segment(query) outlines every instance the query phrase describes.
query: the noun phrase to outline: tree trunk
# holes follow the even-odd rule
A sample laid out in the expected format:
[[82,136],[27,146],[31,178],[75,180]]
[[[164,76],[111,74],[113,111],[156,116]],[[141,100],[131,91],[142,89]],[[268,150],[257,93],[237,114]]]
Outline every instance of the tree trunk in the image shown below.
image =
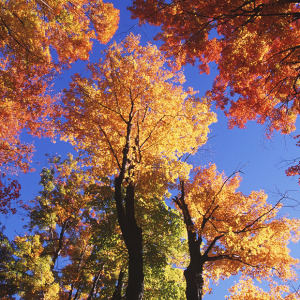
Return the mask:
[[188,267],[184,272],[185,280],[186,278],[186,296],[187,300],[202,300],[203,292],[203,286],[204,282],[203,277],[203,265],[198,263],[192,264],[191,262]]
[[126,291],[126,300],[139,300],[143,299],[144,289],[143,255],[142,230],[138,225],[135,217],[134,198],[134,187],[133,183],[129,183],[126,189],[126,195],[124,200],[125,204],[125,208],[124,208],[121,190],[122,183],[120,178],[118,176],[115,180],[115,197],[117,209],[118,216],[118,220],[125,243],[129,254],[128,283]]
[[187,231],[188,237],[188,242],[190,258],[190,262],[188,268],[184,271],[184,275],[186,280],[186,296],[187,300],[202,300],[204,280],[203,279],[203,266],[206,261],[204,256],[200,253],[200,248],[202,240],[201,236],[197,237],[195,225],[192,220],[187,204],[185,203],[185,199],[184,182],[181,182],[181,194],[180,198],[176,197],[175,196],[174,201],[182,211]]
[[124,272],[121,270],[119,274],[117,285],[116,284],[115,290],[111,299],[112,300],[121,300],[122,298],[122,290],[123,282]]
[[141,228],[136,225],[130,227],[136,227],[133,232],[129,242],[127,245],[129,256],[129,275],[128,284],[126,292],[126,300],[140,300],[143,298],[144,288],[144,282],[143,263],[142,240],[142,232]]

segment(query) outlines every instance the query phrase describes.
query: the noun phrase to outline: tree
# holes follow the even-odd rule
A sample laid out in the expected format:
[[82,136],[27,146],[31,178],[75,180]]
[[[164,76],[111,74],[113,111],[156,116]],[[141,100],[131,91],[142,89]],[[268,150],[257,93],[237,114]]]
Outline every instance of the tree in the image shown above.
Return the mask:
[[161,26],[162,32],[155,37],[163,42],[161,49],[165,51],[168,56],[174,56],[178,67],[188,63],[193,65],[199,62],[200,71],[209,73],[209,62],[217,62],[219,74],[216,76],[213,88],[209,93],[217,103],[218,107],[226,110],[226,114],[229,118],[229,126],[243,127],[248,120],[256,120],[260,123],[269,122],[269,131],[280,130],[284,133],[289,133],[295,129],[295,122],[299,112],[299,22],[299,6],[298,1],[283,0],[196,1],[190,0],[175,1],[153,0],[134,0],[130,9],[134,18],[139,18],[141,23],[146,21],[154,25]]
[[9,271],[7,264],[13,260],[13,257],[14,249],[6,235],[3,233],[4,229],[2,226],[0,233],[0,295],[1,299],[6,299],[13,296],[13,295],[17,293],[17,285],[12,281],[14,280],[10,280],[7,278],[7,274]]
[[12,281],[18,288],[18,294],[24,299],[58,299],[58,291],[59,285],[55,281],[53,272],[51,266],[52,264],[50,255],[43,255],[43,245],[39,235],[34,235],[32,236],[15,237],[13,245],[15,249],[13,255],[15,259],[10,262],[7,267],[8,272],[6,275],[9,281]]
[[0,94],[1,100],[0,109],[1,113],[0,126],[0,167],[1,173],[5,173],[8,169],[13,173],[16,168],[26,172],[31,158],[33,147],[21,142],[19,136],[24,129],[31,133],[39,136],[43,133],[53,137],[53,103],[56,97],[50,97],[51,80],[78,59],[88,59],[92,44],[92,39],[97,38],[100,42],[105,43],[111,38],[118,26],[119,12],[109,3],[105,4],[101,0],[89,1],[85,0],[67,1],[40,0],[26,1],[0,0],[0,51],[1,55],[0,62]]
[[276,216],[281,206],[280,200],[273,206],[266,203],[267,197],[263,192],[252,192],[248,197],[237,191],[241,179],[238,175],[225,178],[224,174],[217,173],[215,164],[205,168],[196,168],[191,181],[181,183],[181,196],[173,198],[175,203],[182,213],[188,235],[190,262],[184,273],[187,285],[186,294],[188,300],[202,299],[209,280],[216,282],[220,279],[224,279],[239,273],[260,280],[274,281],[275,276],[284,281],[289,280],[296,280],[296,274],[293,268],[298,262],[289,255],[288,243],[292,241],[297,242],[300,237],[300,219],[277,218]]
[[83,78],[78,74],[74,76],[69,90],[65,91],[63,101],[66,114],[66,122],[62,126],[62,131],[65,138],[73,143],[82,153],[87,155],[86,165],[91,166],[93,174],[97,177],[114,175],[115,194],[114,198],[117,208],[118,220],[129,255],[129,274],[126,299],[142,299],[144,286],[142,229],[137,221],[135,207],[137,202],[141,201],[144,195],[154,195],[158,198],[162,198],[169,183],[181,173],[187,173],[189,169],[187,165],[179,162],[177,158],[184,153],[192,153],[205,142],[209,124],[215,120],[214,114],[209,111],[209,104],[205,99],[201,101],[193,96],[193,90],[185,92],[178,82],[182,83],[184,79],[182,74],[164,69],[165,59],[155,46],[149,45],[143,47],[139,45],[139,38],[131,34],[120,44],[114,44],[107,49],[105,60],[98,63],[89,65],[88,69],[91,73],[91,79]]

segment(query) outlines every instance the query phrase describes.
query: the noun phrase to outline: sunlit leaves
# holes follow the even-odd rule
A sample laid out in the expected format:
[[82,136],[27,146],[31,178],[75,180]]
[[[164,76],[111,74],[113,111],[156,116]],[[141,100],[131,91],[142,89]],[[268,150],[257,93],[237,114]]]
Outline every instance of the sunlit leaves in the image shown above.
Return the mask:
[[59,287],[58,283],[54,282],[54,277],[52,271],[52,264],[51,257],[47,255],[42,255],[43,249],[39,235],[32,236],[16,237],[14,242],[15,244],[15,250],[13,254],[15,259],[9,262],[7,266],[6,265],[8,272],[6,276],[17,287],[19,295],[24,299],[29,299],[43,297],[46,299],[59,299],[58,295]]
[[246,299],[253,300],[257,299],[264,300],[295,300],[299,299],[299,295],[296,290],[296,292],[290,292],[287,285],[270,285],[270,292],[267,292],[260,288],[254,285],[253,279],[247,278],[242,280],[229,289],[231,295],[226,297],[227,300],[239,300]]
[[299,5],[294,1],[263,0],[257,1],[252,0],[226,1],[198,1],[188,0],[180,1],[148,0],[134,0],[131,9],[133,18],[139,18],[141,23],[147,22],[161,27],[161,31],[156,37],[164,42],[161,47],[168,55],[174,57],[179,67],[185,64],[199,64],[200,72],[209,72],[209,62],[215,62],[218,66],[219,73],[216,77],[211,94],[219,107],[226,110],[230,126],[244,127],[247,120],[255,120],[260,123],[268,122],[270,133],[274,130],[280,130],[284,133],[289,133],[295,129],[295,123],[299,110]]
[[121,170],[124,147],[128,147],[128,170],[134,168],[135,178],[146,171],[155,173],[155,164],[164,165],[159,169],[169,169],[169,162],[186,152],[192,153],[205,142],[208,131],[208,125],[215,121],[215,115],[209,111],[209,104],[205,99],[201,100],[195,98],[192,90],[184,91],[180,84],[184,79],[183,75],[164,68],[165,59],[155,46],[149,45],[142,47],[139,43],[139,38],[131,34],[120,44],[113,44],[106,52],[106,58],[98,63],[89,65],[92,75],[91,80],[75,74],[69,90],[65,91],[64,103],[68,121],[63,126],[64,136],[81,149],[91,156],[89,164],[100,174],[112,174]]
[[53,135],[53,104],[55,97],[48,96],[52,78],[78,59],[88,59],[92,44],[92,39],[97,38],[103,43],[107,42],[112,36],[117,28],[119,19],[119,11],[113,8],[112,4],[99,1],[90,1],[82,0],[72,1],[32,0],[8,1],[0,0],[0,51],[1,55],[0,62],[0,96],[1,100],[0,109],[0,167],[3,171],[3,163],[7,169],[27,171],[33,149],[28,145],[21,143],[19,136],[24,129],[31,133],[39,136],[46,133],[49,137]]
[[112,36],[117,28],[119,19],[118,12],[110,3],[105,4],[101,1],[93,1],[79,0],[71,2],[66,0],[54,1],[50,0],[44,1],[40,0],[26,1],[2,1],[0,2],[1,8],[1,47],[6,55],[13,55],[14,58],[21,61],[26,60],[29,64],[36,64],[40,65],[54,62],[52,57],[51,48],[55,49],[58,55],[59,61],[68,65],[78,59],[87,59],[88,53],[91,49],[91,38],[97,37],[101,42],[106,43]]
[[[284,281],[289,280],[296,280],[295,266],[298,265],[298,260],[290,257],[289,241],[298,242],[300,235],[300,220],[277,216],[281,205],[281,198],[275,205],[267,204],[267,195],[263,192],[252,192],[247,196],[237,190],[239,186],[241,179],[238,175],[227,177],[217,172],[215,164],[208,167],[196,168],[192,179],[184,184],[185,201],[190,217],[190,224],[186,229],[196,234],[200,249],[200,258],[204,266],[203,276],[215,283],[220,279],[224,279],[233,275],[240,273],[259,280],[265,280],[272,282],[278,278]],[[185,215],[182,203],[179,198],[175,198],[175,202]]]

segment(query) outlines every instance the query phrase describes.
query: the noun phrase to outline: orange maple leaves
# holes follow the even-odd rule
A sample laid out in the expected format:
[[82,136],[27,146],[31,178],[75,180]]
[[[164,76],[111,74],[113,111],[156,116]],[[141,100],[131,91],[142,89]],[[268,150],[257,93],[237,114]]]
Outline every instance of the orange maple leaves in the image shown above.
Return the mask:
[[0,59],[0,95],[1,99],[0,110],[0,167],[4,164],[16,166],[26,172],[32,148],[20,143],[19,134],[25,128],[31,133],[40,135],[46,133],[51,136],[53,124],[52,116],[54,99],[49,96],[49,86],[53,76],[79,59],[87,59],[92,46],[91,38],[97,38],[105,44],[112,36],[117,28],[119,19],[118,12],[110,3],[106,4],[101,1],[93,1],[79,0],[75,2],[62,0],[61,1],[43,0],[29,1],[21,0],[19,1],[0,1],[0,51],[3,55]]
[[289,292],[289,288],[287,286],[283,285],[276,286],[271,284],[270,287],[270,292],[265,292],[260,288],[254,285],[252,278],[247,278],[242,280],[229,289],[230,294],[231,293],[230,297],[226,296],[226,300],[238,300],[242,299],[257,300],[257,299],[264,300],[295,300],[299,299],[297,293]]
[[59,62],[69,65],[76,60],[81,59],[87,59],[92,45],[91,39],[96,37],[103,43],[108,42],[118,27],[119,15],[119,11],[114,8],[112,4],[101,1],[89,1],[85,0],[69,1],[63,0],[57,1],[49,0],[45,1],[41,0],[28,1],[23,0],[19,1],[1,1],[0,33],[2,38],[0,46],[5,55],[29,64],[36,64],[41,65],[54,63],[53,54],[54,49],[57,53]]
[[[204,264],[203,277],[215,283],[220,279],[224,279],[240,272],[244,276],[249,276],[256,279],[275,282],[273,278],[277,277],[284,281],[289,280],[296,280],[296,274],[294,267],[299,261],[290,256],[288,245],[290,241],[297,242],[300,237],[300,219],[277,218],[277,214],[281,206],[280,200],[273,206],[267,203],[267,195],[262,192],[251,192],[249,196],[237,191],[241,180],[238,175],[227,178],[222,174],[218,173],[214,164],[208,167],[196,169],[192,179],[184,184],[181,197],[174,200],[183,213],[189,236],[191,259],[195,259],[192,254],[199,251],[198,262]],[[192,235],[196,242],[190,241]]]
[[84,78],[77,74],[73,77],[73,81],[63,100],[67,115],[67,121],[63,126],[65,137],[73,142],[78,148],[87,152],[90,157],[90,165],[100,174],[112,174],[118,172],[122,169],[125,147],[127,152],[126,157],[126,172],[135,172],[135,177],[140,173],[150,172],[155,173],[153,165],[160,164],[157,170],[165,168],[170,169],[169,163],[184,153],[193,152],[206,141],[208,131],[208,125],[215,121],[215,115],[209,111],[209,104],[205,99],[201,100],[195,98],[192,90],[186,91],[176,82],[181,82],[185,79],[182,74],[171,71],[164,68],[166,60],[156,47],[151,45],[144,47],[140,46],[138,37],[131,35],[121,43],[110,46],[106,53],[106,59],[88,67],[92,74],[92,79]]
[[299,112],[299,44],[299,5],[293,1],[262,0],[238,1],[174,1],[134,0],[131,9],[134,18],[140,18],[141,22],[147,21],[152,24],[161,26],[162,30],[156,37],[164,42],[161,48],[170,56],[174,56],[179,67],[187,63],[194,64],[199,62],[200,71],[208,73],[209,69],[208,63],[213,61],[218,64],[219,73],[216,78],[211,94],[221,108],[226,109],[230,126],[236,126],[243,127],[248,120],[256,120],[260,123],[268,122],[270,131],[277,130],[287,133],[295,129],[295,121]]

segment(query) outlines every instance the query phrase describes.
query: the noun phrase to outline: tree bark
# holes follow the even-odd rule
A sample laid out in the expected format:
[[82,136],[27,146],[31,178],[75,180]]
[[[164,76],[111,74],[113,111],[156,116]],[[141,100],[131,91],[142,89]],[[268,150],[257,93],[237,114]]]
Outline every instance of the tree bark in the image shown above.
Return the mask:
[[200,248],[202,241],[201,235],[197,237],[196,230],[195,226],[193,222],[187,205],[185,201],[184,183],[181,181],[181,194],[180,198],[175,197],[174,200],[183,213],[184,222],[186,226],[188,237],[188,242],[190,258],[190,262],[188,268],[184,271],[184,275],[186,280],[186,296],[187,300],[202,300],[203,294],[203,287],[204,283],[203,276],[203,268],[206,261],[205,259],[205,255],[201,255]]
[[125,243],[129,254],[128,283],[126,291],[126,300],[139,300],[143,299],[144,289],[143,255],[142,230],[138,225],[135,217],[134,198],[134,185],[130,182],[126,188],[126,195],[124,200],[125,204],[124,208],[121,190],[122,182],[122,178],[118,177],[115,180],[115,196],[116,204],[117,208],[118,220]]
[[96,276],[94,278],[92,286],[88,297],[87,300],[91,300],[93,297],[96,290],[97,285],[99,280],[100,280],[101,274],[101,269]]
[[122,298],[121,291],[122,293],[123,280],[124,272],[121,270],[119,274],[118,279],[117,286],[116,284],[115,290],[111,299],[112,300],[121,300]]
[[203,265],[200,263],[193,263],[191,262],[188,267],[184,272],[184,274],[186,281],[186,296],[187,300],[202,300],[203,292],[203,287],[204,283],[203,276]]

